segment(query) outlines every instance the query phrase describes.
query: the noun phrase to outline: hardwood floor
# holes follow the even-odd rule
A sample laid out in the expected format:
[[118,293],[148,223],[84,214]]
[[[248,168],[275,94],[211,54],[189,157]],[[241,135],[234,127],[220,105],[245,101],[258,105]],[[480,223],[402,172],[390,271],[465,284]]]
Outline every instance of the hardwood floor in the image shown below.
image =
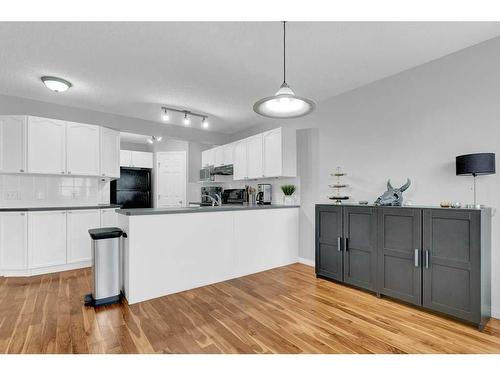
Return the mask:
[[24,278],[0,278],[0,352],[5,353],[500,353],[500,321],[493,318],[482,333],[470,326],[385,299],[378,299],[374,295],[316,278],[313,268],[299,264],[288,266],[168,296],[130,306],[124,304],[94,309],[83,306],[82,297],[90,290],[88,269]]

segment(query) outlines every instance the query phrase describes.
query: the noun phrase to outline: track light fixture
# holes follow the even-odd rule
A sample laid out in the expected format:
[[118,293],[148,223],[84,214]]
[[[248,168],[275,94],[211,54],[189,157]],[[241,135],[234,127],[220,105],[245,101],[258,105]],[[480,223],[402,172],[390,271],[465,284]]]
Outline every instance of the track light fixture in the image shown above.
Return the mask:
[[147,139],[147,141],[149,144],[153,144],[156,140],[156,142],[160,142],[162,140],[162,136],[151,136],[151,137]]
[[183,114],[183,124],[186,126],[190,126],[192,117],[196,117],[201,118],[201,127],[205,129],[209,128],[208,116],[203,114],[192,112],[188,110],[183,110],[162,106],[161,109],[162,113],[161,114],[162,120],[166,122],[170,119],[169,112],[175,112]]

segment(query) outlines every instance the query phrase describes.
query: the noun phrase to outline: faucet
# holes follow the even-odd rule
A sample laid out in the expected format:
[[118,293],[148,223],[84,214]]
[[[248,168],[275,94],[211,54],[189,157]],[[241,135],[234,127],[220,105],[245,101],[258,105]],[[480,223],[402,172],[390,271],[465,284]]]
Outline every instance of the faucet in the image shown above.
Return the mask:
[[215,205],[221,206],[222,204],[222,199],[220,194],[215,194],[215,195],[217,199],[215,199],[211,196],[207,194],[204,194],[200,197],[208,197],[212,202],[212,206],[217,206]]

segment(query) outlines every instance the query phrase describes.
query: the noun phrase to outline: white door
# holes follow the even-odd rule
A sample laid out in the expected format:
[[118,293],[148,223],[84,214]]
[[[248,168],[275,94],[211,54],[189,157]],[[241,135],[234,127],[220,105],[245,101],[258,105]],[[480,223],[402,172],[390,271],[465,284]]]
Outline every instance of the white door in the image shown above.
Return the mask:
[[131,157],[132,165],[133,167],[142,168],[153,168],[153,154],[149,152],[133,151],[131,153]]
[[223,166],[224,164],[224,148],[221,146],[220,146],[213,149],[214,155],[214,166],[218,167],[219,166]]
[[116,208],[112,208],[110,209],[101,209],[100,211],[101,217],[100,226],[103,227],[117,227],[118,225],[118,219],[117,215],[119,215],[115,212]]
[[28,213],[28,259],[29,268],[35,268],[62,265],[66,264],[66,211],[37,211]]
[[157,152],[156,191],[157,207],[169,207],[182,206],[186,205],[186,183],[187,179],[186,168],[186,151],[176,151],[174,152]]
[[26,116],[0,116],[0,172],[5,173],[22,173],[26,172]]
[[236,143],[234,147],[233,160],[233,180],[242,180],[247,178],[247,140],[243,140]]
[[95,229],[100,227],[100,213],[98,209],[94,210],[76,210],[67,212],[67,263],[73,263],[87,261],[91,261],[91,239],[88,230],[91,229]]
[[263,134],[263,146],[264,150],[263,169],[263,175],[266,177],[275,177],[282,176],[282,144],[281,127],[270,131]]
[[132,151],[126,150],[120,150],[120,166],[125,167],[131,167],[132,165]]
[[263,177],[263,147],[262,134],[257,135],[247,139],[247,177],[251,179],[254,178],[259,178]]
[[81,175],[98,176],[100,164],[100,144],[99,140],[100,136],[100,131],[98,126],[72,122],[68,122],[66,130],[66,146],[67,168],[67,173],[74,175]]
[[25,212],[4,212],[0,214],[0,269],[11,270],[22,270],[27,268],[27,247],[27,240],[28,236],[27,229],[27,216]]
[[29,173],[58,174],[66,174],[66,122],[58,120],[34,117],[28,116],[28,138],[27,157],[28,155],[27,167]]
[[120,177],[120,132],[107,128],[101,127],[100,148],[100,170],[101,176],[107,177],[118,178]]

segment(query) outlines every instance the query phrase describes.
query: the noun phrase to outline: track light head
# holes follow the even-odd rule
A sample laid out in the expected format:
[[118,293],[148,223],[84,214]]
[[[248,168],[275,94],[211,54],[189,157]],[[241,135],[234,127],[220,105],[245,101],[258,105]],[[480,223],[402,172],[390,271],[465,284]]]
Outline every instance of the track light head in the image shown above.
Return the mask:
[[201,121],[202,128],[206,129],[207,128],[209,127],[209,123],[207,119],[207,117],[203,117],[202,122]]
[[165,122],[169,121],[169,115],[166,108],[163,108],[162,120]]
[[191,121],[188,115],[188,114],[187,110],[185,113],[184,111],[184,115],[183,124],[187,126],[189,125]]

